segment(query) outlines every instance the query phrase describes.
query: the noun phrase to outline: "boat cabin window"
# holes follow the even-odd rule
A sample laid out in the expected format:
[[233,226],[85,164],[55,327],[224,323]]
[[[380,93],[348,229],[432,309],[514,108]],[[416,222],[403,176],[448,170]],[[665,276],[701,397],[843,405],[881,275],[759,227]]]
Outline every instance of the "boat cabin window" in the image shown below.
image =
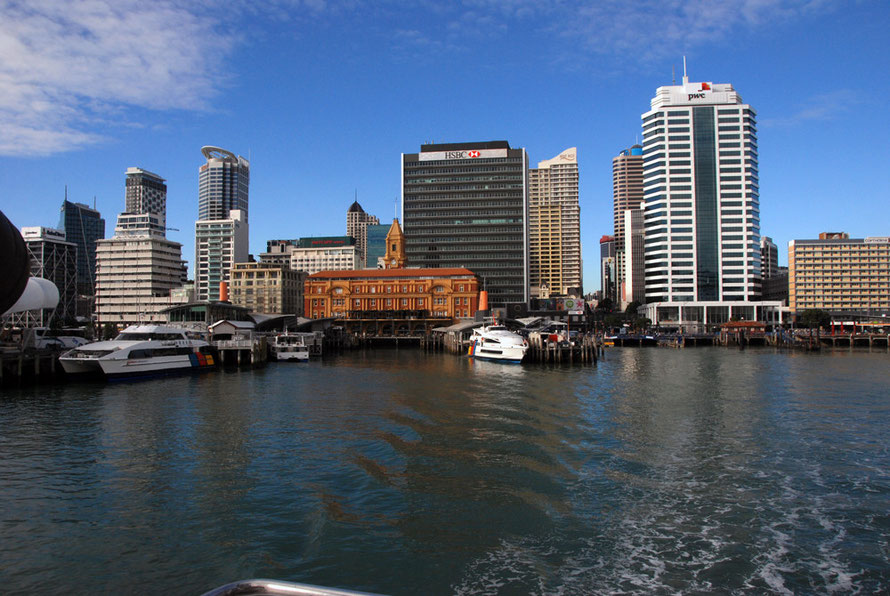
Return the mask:
[[172,332],[123,332],[117,336],[116,340],[125,341],[138,341],[161,340],[174,340],[183,339],[183,335],[180,333]]

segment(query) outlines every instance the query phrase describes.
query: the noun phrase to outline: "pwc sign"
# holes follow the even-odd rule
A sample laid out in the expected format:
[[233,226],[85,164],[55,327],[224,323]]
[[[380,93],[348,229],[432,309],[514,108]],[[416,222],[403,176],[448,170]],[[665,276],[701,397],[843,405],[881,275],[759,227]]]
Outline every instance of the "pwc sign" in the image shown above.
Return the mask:
[[701,83],[701,87],[698,92],[688,93],[688,100],[697,99],[702,99],[706,97],[705,91],[711,91],[710,83]]

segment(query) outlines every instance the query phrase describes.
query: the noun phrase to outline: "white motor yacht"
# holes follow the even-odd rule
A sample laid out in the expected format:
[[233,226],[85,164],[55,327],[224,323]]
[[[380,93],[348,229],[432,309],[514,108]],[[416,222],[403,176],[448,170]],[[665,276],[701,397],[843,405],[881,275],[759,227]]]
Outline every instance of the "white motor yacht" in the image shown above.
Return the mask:
[[518,363],[523,359],[528,348],[528,343],[523,337],[508,330],[505,326],[492,324],[474,330],[470,340],[468,355],[475,358]]
[[59,359],[64,370],[70,374],[101,374],[108,378],[151,376],[194,370],[208,369],[215,365],[211,344],[203,340],[190,337],[187,330],[182,328],[156,325],[138,325],[126,328],[113,340],[95,342],[79,346],[62,354]]
[[309,348],[306,344],[305,339],[306,334],[300,333],[285,333],[274,337],[271,346],[271,352],[274,358],[279,361],[293,360],[300,361],[309,361],[310,355]]

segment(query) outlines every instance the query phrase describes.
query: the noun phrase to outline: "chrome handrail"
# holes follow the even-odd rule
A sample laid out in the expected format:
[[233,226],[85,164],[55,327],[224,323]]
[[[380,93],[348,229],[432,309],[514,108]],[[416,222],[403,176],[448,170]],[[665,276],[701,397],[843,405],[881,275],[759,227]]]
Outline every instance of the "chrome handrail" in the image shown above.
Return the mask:
[[281,596],[380,596],[369,593],[347,590],[274,580],[258,579],[250,579],[230,583],[207,592],[201,596],[258,596],[262,595]]

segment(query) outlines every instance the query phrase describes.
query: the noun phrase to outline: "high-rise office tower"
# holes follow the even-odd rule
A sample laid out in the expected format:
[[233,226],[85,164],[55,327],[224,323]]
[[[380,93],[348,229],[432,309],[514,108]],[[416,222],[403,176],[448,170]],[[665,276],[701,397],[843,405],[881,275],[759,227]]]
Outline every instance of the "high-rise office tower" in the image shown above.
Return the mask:
[[527,304],[529,295],[528,238],[528,157],[524,148],[512,149],[507,141],[422,145],[419,153],[402,154],[402,208],[407,262],[413,267],[430,268],[466,268],[478,275],[488,293],[490,305]]
[[605,235],[600,238],[600,259],[601,281],[601,300],[610,299],[614,305],[615,299],[616,276],[615,274],[615,256],[616,254],[614,236]]
[[644,169],[645,281],[647,302],[722,301],[753,301],[761,298],[758,155],[755,113],[729,84],[691,83],[684,74],[682,85],[659,87],[648,112],[642,114]]
[[779,274],[778,259],[778,248],[771,238],[766,236],[762,236],[760,246],[762,270],[762,276],[763,280],[773,278]]
[[356,200],[347,211],[347,235],[356,239],[356,249],[359,255],[366,267],[375,267],[377,263],[371,264],[369,261],[367,251],[368,247],[367,228],[371,225],[381,225],[378,217],[369,214],[365,212]]
[[23,227],[21,231],[30,258],[31,276],[45,278],[54,283],[59,292],[59,302],[55,309],[44,309],[10,314],[11,324],[25,327],[49,326],[54,317],[63,324],[71,324],[76,314],[77,285],[76,281],[77,265],[77,249],[75,244],[67,241],[64,233],[58,230],[42,227]]
[[167,188],[164,179],[154,173],[135,167],[126,169],[126,193],[125,212],[131,214],[156,214],[160,231],[165,232],[166,226],[166,196]]
[[385,256],[387,247],[386,238],[392,225],[379,224],[367,225],[366,231],[367,235],[367,241],[365,249],[366,257],[365,268],[383,268],[383,260]]
[[[625,239],[626,210],[639,210],[644,198],[643,187],[643,147],[637,144],[620,152],[612,161],[613,177],[613,210],[614,232],[616,251],[616,271],[617,277],[616,288],[617,294],[616,301],[624,306],[634,300],[629,297],[628,285],[632,283],[628,278],[630,274],[625,265],[630,256],[626,254]],[[643,288],[643,283],[637,283],[634,288],[638,291]]]
[[643,148],[639,145],[635,145],[630,148],[624,150],[612,160],[613,178],[613,209],[614,233],[616,244],[623,246],[624,239],[625,219],[624,211],[630,209],[639,209],[644,199],[643,174]]
[[624,243],[621,251],[615,250],[623,262],[623,268],[620,279],[619,305],[623,312],[631,302],[645,303],[645,236],[643,212],[641,209],[625,209],[624,214],[624,222],[623,231]]
[[579,181],[577,149],[573,147],[564,151],[552,159],[539,162],[538,168],[529,170],[529,243],[530,294],[535,297],[542,297],[542,286],[547,288],[546,294],[564,296],[571,294],[580,295],[582,283],[580,228]]
[[248,217],[249,177],[250,166],[249,161],[229,151],[213,146],[204,146],[201,152],[207,160],[199,169],[199,218],[196,223],[195,250],[195,291],[197,300],[217,301],[220,296],[220,282],[229,281],[230,270],[234,263],[246,262],[248,257],[249,236]]
[[229,212],[233,210],[241,210],[244,223],[248,222],[248,206],[250,165],[248,160],[227,150],[212,146],[204,146],[201,151],[207,161],[199,168],[199,220],[221,220],[229,217]]
[[231,268],[234,264],[248,261],[249,231],[248,224],[241,210],[231,210],[226,218],[201,220],[196,221],[195,252],[195,287],[196,299],[200,301],[218,301],[220,297],[220,283],[230,281]]
[[[77,248],[77,291],[79,295],[90,297],[94,296],[95,288],[96,256],[96,242],[105,237],[105,222],[98,211],[80,203],[71,202],[66,199],[62,204],[58,229],[65,234],[66,241],[74,244]],[[89,316],[91,308],[87,302],[84,313],[79,305],[78,316]]]
[[97,323],[104,324],[124,325],[153,322],[166,322],[166,316],[160,312],[174,303],[170,292],[184,285],[188,272],[182,257],[181,244],[165,239],[166,187],[162,178],[139,168],[128,168],[127,173],[125,206],[127,210],[119,215],[113,238],[97,241],[97,266],[95,310]]

